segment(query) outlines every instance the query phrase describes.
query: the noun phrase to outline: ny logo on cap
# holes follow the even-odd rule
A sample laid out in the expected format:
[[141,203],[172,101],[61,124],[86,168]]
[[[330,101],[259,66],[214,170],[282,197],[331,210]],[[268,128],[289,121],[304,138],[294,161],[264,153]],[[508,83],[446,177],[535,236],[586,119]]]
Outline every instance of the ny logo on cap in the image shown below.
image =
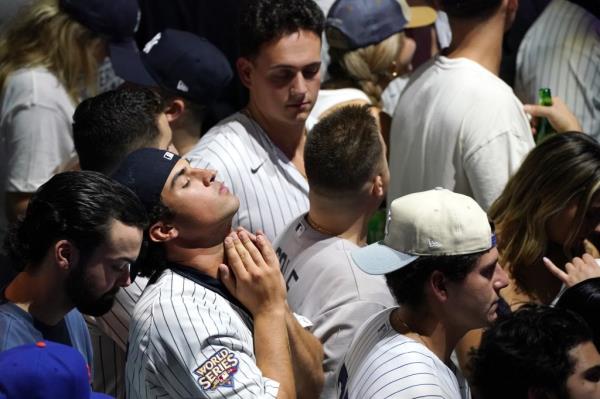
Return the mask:
[[161,37],[161,33],[157,33],[149,42],[147,42],[143,49],[143,52],[147,54],[148,54],[155,45],[160,41]]

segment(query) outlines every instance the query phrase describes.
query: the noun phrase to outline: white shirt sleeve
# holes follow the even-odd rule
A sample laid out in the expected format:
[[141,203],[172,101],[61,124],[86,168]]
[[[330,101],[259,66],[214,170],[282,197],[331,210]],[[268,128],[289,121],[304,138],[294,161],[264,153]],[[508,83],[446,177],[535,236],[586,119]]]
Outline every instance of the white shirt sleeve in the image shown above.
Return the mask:
[[13,110],[11,115],[6,117],[1,128],[4,135],[5,153],[7,157],[7,191],[28,193],[33,192],[53,175],[66,169],[74,162],[75,154],[72,133],[71,121],[65,117],[64,112],[42,105],[21,106]]
[[172,298],[172,305],[161,305],[163,315],[156,315],[154,322],[156,327],[153,331],[150,344],[147,348],[149,363],[146,367],[151,367],[157,380],[150,383],[163,387],[170,398],[231,398],[235,397],[276,398],[280,383],[263,376],[256,363],[252,348],[243,339],[237,325],[232,322],[232,314],[219,308],[204,306],[202,302],[184,298]]
[[511,132],[504,132],[494,136],[488,141],[480,145],[475,151],[465,154],[464,169],[468,180],[473,191],[473,198],[486,211],[502,192],[508,180],[518,169],[524,158],[531,149],[531,144],[521,139],[518,135]]

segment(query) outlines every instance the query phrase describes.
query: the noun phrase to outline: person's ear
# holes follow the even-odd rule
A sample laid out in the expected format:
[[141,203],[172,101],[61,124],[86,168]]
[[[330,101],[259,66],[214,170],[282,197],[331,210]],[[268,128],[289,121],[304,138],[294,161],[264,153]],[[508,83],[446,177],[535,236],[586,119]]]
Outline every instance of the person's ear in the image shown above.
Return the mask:
[[166,116],[168,122],[171,123],[175,121],[180,118],[185,111],[186,107],[185,105],[185,101],[179,98],[174,98],[176,99],[171,100],[164,112]]
[[176,227],[163,221],[159,221],[149,227],[149,237],[153,242],[160,243],[164,243],[172,240],[178,236],[178,231]]
[[438,270],[434,270],[430,276],[429,281],[429,286],[435,298],[436,298],[441,302],[445,302],[448,298],[447,284],[447,280],[444,274]]
[[386,193],[386,190],[383,178],[381,174],[377,174],[373,179],[372,182],[371,195],[376,198],[380,199],[384,197]]
[[239,57],[236,62],[236,66],[239,78],[242,83],[246,88],[250,89],[252,85],[252,73],[254,66],[250,60],[244,57]]
[[66,271],[70,270],[76,266],[79,260],[79,250],[75,246],[75,245],[68,240],[60,240],[55,243],[53,247],[54,251],[54,258],[56,263],[61,270]]

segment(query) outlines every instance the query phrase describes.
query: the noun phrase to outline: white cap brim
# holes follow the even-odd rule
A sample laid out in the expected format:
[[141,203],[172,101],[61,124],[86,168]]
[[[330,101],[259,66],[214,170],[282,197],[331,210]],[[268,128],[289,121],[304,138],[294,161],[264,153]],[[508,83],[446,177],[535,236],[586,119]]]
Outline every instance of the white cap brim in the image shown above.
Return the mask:
[[417,256],[397,251],[384,244],[383,240],[353,251],[352,250],[351,256],[357,266],[366,273],[377,275],[386,274],[404,267],[418,258]]

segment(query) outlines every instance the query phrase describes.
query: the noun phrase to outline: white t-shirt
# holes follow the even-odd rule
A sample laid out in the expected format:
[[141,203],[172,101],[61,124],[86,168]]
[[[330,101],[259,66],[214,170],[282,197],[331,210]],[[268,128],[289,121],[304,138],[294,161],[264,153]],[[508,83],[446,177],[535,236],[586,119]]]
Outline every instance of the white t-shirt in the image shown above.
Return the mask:
[[369,105],[371,102],[368,96],[361,90],[353,88],[342,88],[344,89],[326,90],[320,90],[318,96],[317,100],[307,119],[306,124],[308,131],[312,130],[315,124],[322,118],[323,114],[332,108],[351,101],[363,101]]
[[271,241],[296,217],[308,209],[308,182],[288,158],[271,140],[257,122],[239,111],[209,130],[185,157],[190,160],[190,164],[194,167],[217,170],[217,177],[240,199],[240,207],[233,219],[233,227],[242,226],[252,232],[262,230]]
[[358,331],[344,360],[344,365],[339,372],[338,385],[338,399],[381,399],[385,398],[404,399],[423,398],[470,399],[470,391],[467,383],[454,364],[447,365],[424,345],[395,331],[390,323],[390,316],[395,307],[380,312],[368,320]]
[[33,193],[54,174],[61,172],[74,164],[76,157],[72,135],[72,116],[74,112],[74,106],[65,89],[55,76],[44,68],[18,69],[9,75],[2,90],[0,109],[0,152],[1,156],[0,167],[0,178],[4,189],[0,197],[0,234],[3,235],[6,227],[4,191],[12,192]]
[[391,178],[388,198],[389,202],[403,195],[440,187],[471,196],[486,210],[502,191],[509,177],[517,170],[525,156],[534,146],[531,130],[521,102],[514,95],[511,88],[495,75],[477,63],[465,58],[452,59],[442,56],[437,56],[414,72],[400,99],[393,118],[390,136],[390,170]]
[[280,261],[282,273],[287,285],[287,301],[292,310],[310,319],[313,324],[311,331],[323,344],[325,356],[323,366],[325,374],[325,382],[321,397],[322,399],[335,397],[336,372],[358,328],[368,317],[388,307],[395,306],[395,302],[382,276],[369,275],[361,271],[353,262],[349,252],[359,247],[347,240],[322,234],[315,230],[306,222],[305,215],[301,215],[289,225],[273,244]]
[[530,28],[520,45],[517,57],[517,70],[515,82],[515,92],[525,103],[538,103],[538,90],[543,87],[550,88],[553,96],[560,96],[581,123],[583,131],[600,140],[600,57],[600,20],[582,7],[567,0],[553,0],[546,8]]

